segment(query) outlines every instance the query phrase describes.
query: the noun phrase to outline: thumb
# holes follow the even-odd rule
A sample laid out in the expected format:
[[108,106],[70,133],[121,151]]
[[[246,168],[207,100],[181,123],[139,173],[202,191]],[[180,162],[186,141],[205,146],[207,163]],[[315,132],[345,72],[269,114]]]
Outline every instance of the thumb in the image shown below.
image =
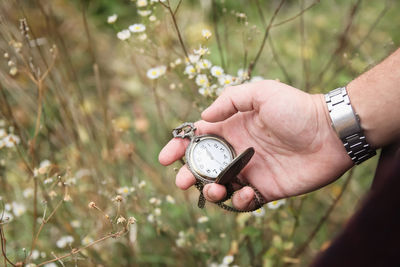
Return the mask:
[[203,120],[210,122],[215,122],[222,121],[230,117],[239,111],[242,112],[254,110],[255,106],[254,99],[255,99],[256,89],[255,84],[248,83],[250,84],[236,85],[238,86],[227,87],[223,92],[207,109],[202,112],[201,116]]

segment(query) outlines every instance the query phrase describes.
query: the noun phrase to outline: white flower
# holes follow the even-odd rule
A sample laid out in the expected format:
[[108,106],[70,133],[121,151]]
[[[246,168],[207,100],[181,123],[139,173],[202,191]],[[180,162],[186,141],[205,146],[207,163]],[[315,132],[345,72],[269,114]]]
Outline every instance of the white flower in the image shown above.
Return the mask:
[[28,188],[24,190],[23,193],[24,198],[29,198],[33,196],[34,190],[32,188]]
[[82,241],[82,245],[84,245],[84,246],[89,244],[93,242],[94,241],[93,238],[92,238],[88,236],[87,236],[83,238]]
[[259,76],[255,76],[251,78],[250,82],[255,82],[262,81],[265,79],[263,77]]
[[217,66],[213,66],[211,69],[211,73],[213,76],[218,78],[222,76],[223,74],[224,76],[224,71],[221,67]]
[[118,15],[116,14],[114,14],[112,15],[107,18],[107,22],[108,24],[112,24],[116,22],[118,18]]
[[125,29],[126,30],[123,30],[117,33],[117,37],[121,40],[123,41],[128,39],[129,37],[130,39],[131,34],[129,30]]
[[138,185],[139,188],[141,189],[145,187],[146,186],[146,182],[145,181],[141,181]]
[[233,81],[233,77],[231,75],[227,74],[228,75],[222,75],[222,76],[218,78],[219,84],[223,86],[227,86],[232,85]]
[[141,24],[134,24],[129,26],[129,30],[133,33],[135,33],[144,32],[146,29],[145,25]]
[[137,7],[143,7],[147,6],[148,3],[147,0],[138,0],[137,3]]
[[59,239],[56,243],[56,246],[59,248],[64,248],[68,245],[70,245],[74,242],[74,238],[73,237],[68,235],[69,236],[64,236]]
[[89,176],[91,175],[91,171],[87,169],[82,169],[78,170],[75,174],[75,176],[77,179],[81,179],[82,177]]
[[31,257],[33,261],[34,260],[35,260],[39,258],[40,254],[38,250],[33,250],[32,253]]
[[46,159],[47,160],[44,160],[40,163],[38,171],[39,174],[43,174],[46,173],[51,166],[51,162],[50,161]]
[[147,71],[147,77],[150,79],[157,79],[161,76],[165,74],[166,70],[166,66],[157,66],[159,67],[151,68]]
[[139,35],[139,40],[142,41],[146,40],[147,38],[147,34],[145,33]]
[[81,222],[78,220],[75,220],[71,221],[71,226],[74,228],[79,228],[81,226]]
[[121,224],[127,221],[126,220],[123,216],[120,216],[117,220],[117,224],[120,224],[121,222]]
[[139,10],[137,11],[139,15],[145,17],[145,16],[149,16],[151,14],[151,10]]
[[58,267],[57,264],[56,264],[53,262],[50,263],[46,264],[45,263],[44,267]]
[[26,208],[24,204],[15,202],[12,203],[12,208],[14,215],[18,217],[22,215],[26,212]]
[[154,215],[153,214],[149,214],[147,217],[147,221],[151,223],[154,223],[155,219],[154,220]]
[[156,208],[155,210],[154,208],[154,213],[156,216],[160,216],[161,214],[161,209],[160,208]]
[[265,209],[262,207],[254,211],[252,211],[252,215],[256,217],[261,217],[265,215]]
[[203,217],[199,217],[197,221],[197,222],[201,224],[202,223],[208,222],[209,220],[210,219],[206,216],[201,216]]
[[134,191],[129,188],[130,187],[125,186],[123,187],[121,187],[117,189],[117,193],[121,195],[126,196],[128,195],[132,192]]
[[270,209],[277,209],[286,203],[286,200],[284,199],[280,199],[282,200],[278,200],[267,203],[267,207]]
[[53,182],[53,179],[52,178],[48,178],[43,181],[44,184],[48,184]]
[[182,59],[180,58],[178,58],[174,61],[175,65],[178,65],[182,63]]
[[200,46],[199,49],[196,50],[196,49],[193,50],[194,54],[200,56],[202,56],[208,53],[209,51],[207,47],[204,47]]
[[250,79],[249,78],[248,71],[243,69],[239,69],[237,73],[239,79],[243,81],[246,80]]
[[178,238],[175,242],[178,247],[183,247],[185,244],[185,239],[183,238]]
[[228,255],[224,257],[222,263],[222,264],[227,265],[231,264],[234,260],[234,257],[232,255]]
[[171,204],[175,204],[175,200],[172,196],[168,195],[166,197],[166,201]]
[[208,86],[209,82],[207,76],[204,74],[201,74],[197,75],[197,76],[195,81],[198,86],[204,87]]
[[197,63],[200,59],[200,55],[196,55],[191,54],[190,53],[188,57],[189,63],[193,64]]
[[157,198],[153,197],[149,199],[149,202],[150,204],[159,205],[161,204],[161,200]]
[[188,65],[185,67],[184,74],[186,74],[190,77],[188,78],[193,78],[196,73],[196,69],[191,65]]
[[5,130],[1,128],[0,129],[0,138],[4,138],[7,134]]
[[212,65],[210,61],[206,59],[201,59],[198,63],[197,61],[196,67],[200,69],[209,69]]
[[0,213],[0,221],[4,222],[8,222],[12,221],[14,217],[11,213],[7,211],[4,211]]
[[17,136],[13,134],[8,134],[7,136],[3,138],[4,145],[9,148],[11,148],[20,143],[20,138]]
[[211,31],[207,29],[203,29],[202,32],[202,36],[206,39],[208,40],[212,35]]

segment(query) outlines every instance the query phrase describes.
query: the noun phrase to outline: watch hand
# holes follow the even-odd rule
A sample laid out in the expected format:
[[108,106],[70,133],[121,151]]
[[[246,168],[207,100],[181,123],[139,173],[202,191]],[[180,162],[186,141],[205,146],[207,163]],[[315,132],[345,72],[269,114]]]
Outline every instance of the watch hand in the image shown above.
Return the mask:
[[214,160],[214,158],[210,152],[207,148],[205,148],[207,155],[212,159],[210,160]]

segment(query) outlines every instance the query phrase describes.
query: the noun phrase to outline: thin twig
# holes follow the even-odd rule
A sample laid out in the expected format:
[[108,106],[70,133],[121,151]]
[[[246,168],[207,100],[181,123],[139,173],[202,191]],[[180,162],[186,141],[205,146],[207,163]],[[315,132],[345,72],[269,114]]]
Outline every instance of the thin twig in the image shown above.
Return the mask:
[[218,29],[218,24],[217,7],[215,1],[216,0],[213,0],[212,3],[212,10],[213,26],[216,38],[219,54],[222,68],[225,69],[226,67],[223,50],[222,47],[220,35]]
[[347,177],[342,187],[342,189],[340,193],[332,203],[324,215],[319,221],[315,227],[306,240],[296,251],[294,255],[295,258],[299,257],[306,249],[319,231],[324,223],[325,223],[336,206],[343,195],[344,192],[348,186],[353,176],[354,171],[355,167],[353,167],[349,172]]
[[252,70],[253,70],[259,59],[261,55],[265,45],[267,39],[269,35],[269,32],[271,28],[272,24],[280,10],[283,5],[285,1],[286,0],[281,0],[278,6],[275,10],[270,20],[268,25],[265,30],[264,36],[259,49],[254,59],[250,64],[248,68],[248,74],[250,78],[251,76]]
[[277,23],[274,24],[270,27],[277,27],[286,24],[286,23],[291,21],[297,18],[307,11],[308,10],[315,6],[316,4],[320,3],[320,0],[318,0],[311,4],[307,7],[303,9],[297,14],[289,18]]
[[7,257],[6,252],[6,246],[5,248],[6,240],[4,234],[3,226],[0,222],[0,230],[1,246],[2,254],[6,261],[13,266],[17,266]]

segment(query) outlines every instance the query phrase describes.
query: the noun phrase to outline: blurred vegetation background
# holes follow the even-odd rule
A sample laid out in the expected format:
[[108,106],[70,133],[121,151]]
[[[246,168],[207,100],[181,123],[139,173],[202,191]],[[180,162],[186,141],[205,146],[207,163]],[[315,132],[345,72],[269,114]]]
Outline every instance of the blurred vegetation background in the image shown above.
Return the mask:
[[[250,79],[239,79],[238,69],[251,70],[252,79],[276,79],[311,93],[323,93],[345,84],[390,54],[400,43],[398,24],[399,1],[379,1],[243,0],[187,1],[115,0],[33,1],[12,0],[0,2],[0,191],[2,211],[0,228],[2,251],[1,266],[287,266],[307,266],[318,252],[326,248],[358,206],[369,187],[376,167],[377,157],[354,169],[336,182],[311,194],[287,199],[283,205],[267,206],[258,212],[241,214],[228,213],[211,204],[203,210],[197,208],[198,193],[194,188],[184,192],[176,189],[174,179],[179,163],[167,168],[160,165],[157,160],[159,151],[171,137],[171,130],[182,122],[199,120],[201,111],[215,99],[217,91],[201,91],[199,82],[189,78],[185,70],[189,63],[185,53],[193,55],[192,49],[209,48],[203,57],[232,75],[227,82],[232,84]],[[139,28],[126,31],[132,24],[140,24]],[[207,40],[204,35],[205,28],[212,34]],[[154,75],[147,71],[155,66]]]

